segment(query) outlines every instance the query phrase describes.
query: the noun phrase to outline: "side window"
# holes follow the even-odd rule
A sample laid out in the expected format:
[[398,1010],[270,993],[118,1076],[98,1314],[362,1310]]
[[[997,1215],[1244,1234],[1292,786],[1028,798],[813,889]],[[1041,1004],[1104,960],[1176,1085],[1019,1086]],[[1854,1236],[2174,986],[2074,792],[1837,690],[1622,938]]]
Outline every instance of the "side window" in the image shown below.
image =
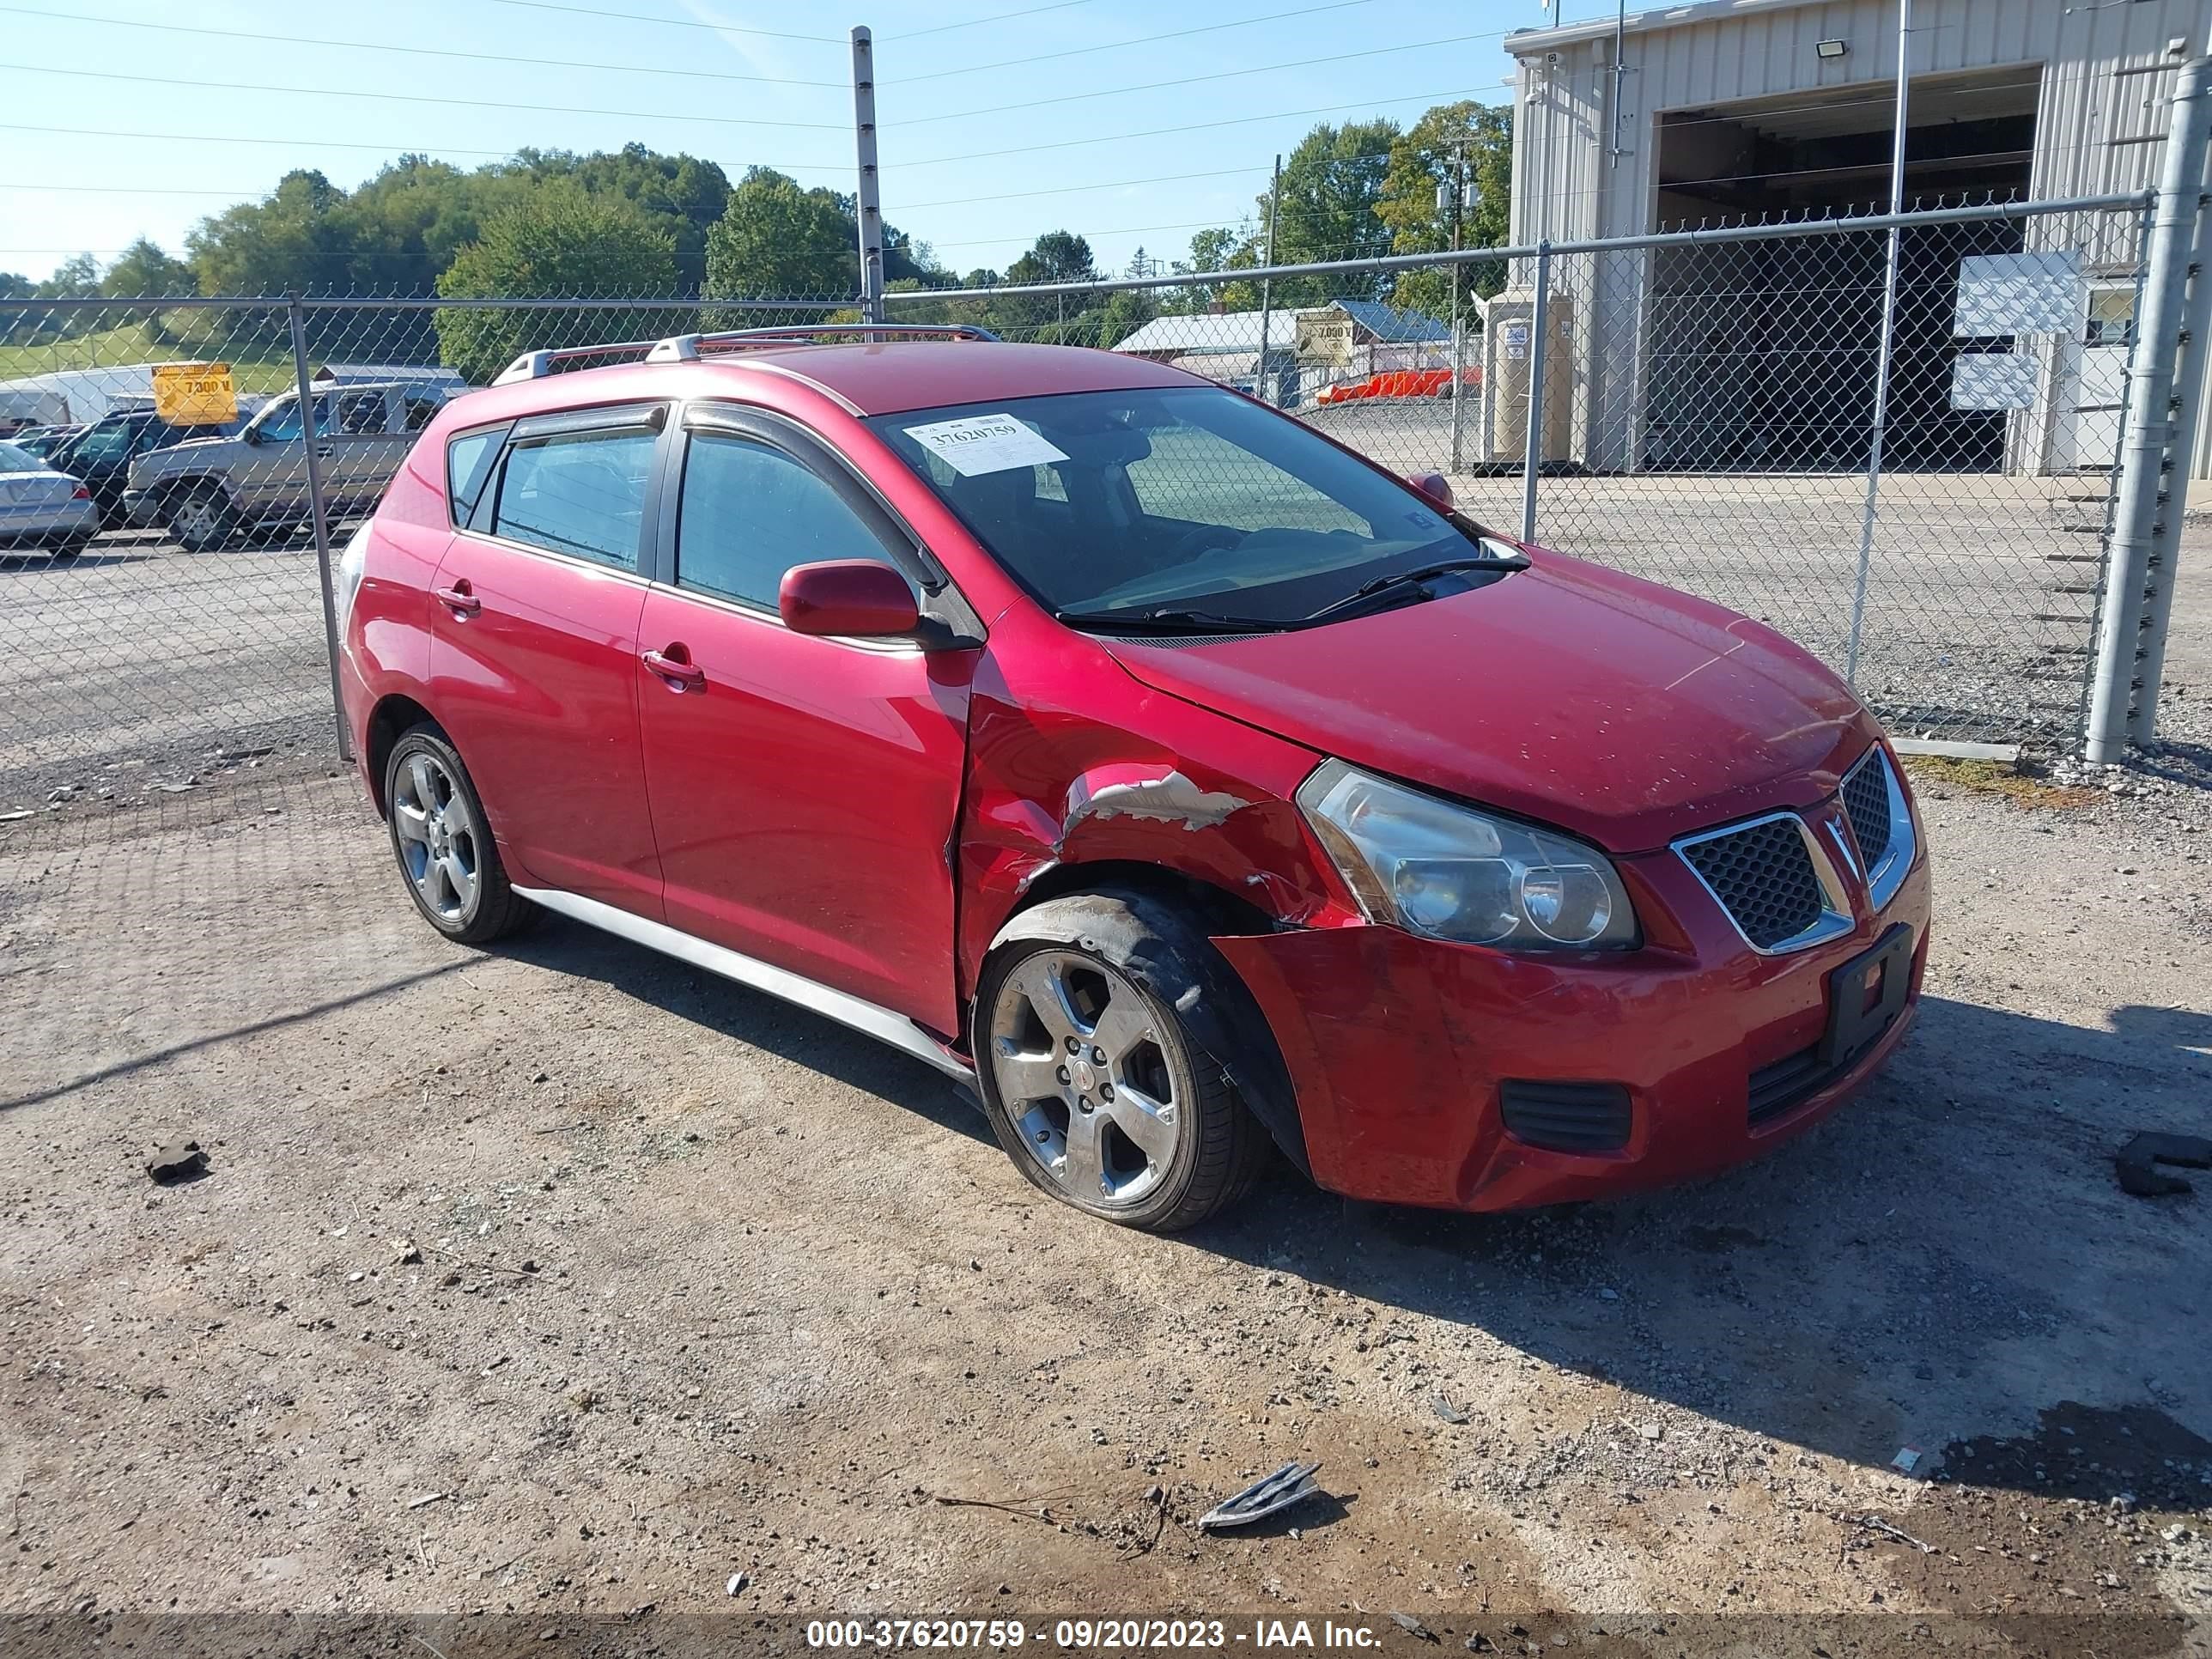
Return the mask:
[[701,433],[690,439],[682,488],[677,539],[677,584],[775,611],[782,576],[793,565],[826,560],[858,558],[884,562],[883,546],[830,485],[799,460],[775,448],[743,438]]
[[[270,442],[296,441],[302,436],[298,400],[295,398],[286,401],[260,428],[263,440]],[[319,395],[314,399],[313,416],[318,434],[327,435],[331,430],[330,400],[326,395]]]
[[456,526],[465,524],[472,514],[504,432],[494,430],[466,434],[454,439],[447,448],[447,471],[450,516]]
[[499,484],[491,530],[498,536],[634,571],[637,568],[641,528],[656,434],[645,429],[556,434],[511,445]]
[[410,433],[422,431],[431,423],[443,405],[441,401],[422,394],[408,393],[405,398],[405,429]]
[[343,393],[338,399],[339,433],[349,435],[381,434],[386,428],[385,393],[381,390]]

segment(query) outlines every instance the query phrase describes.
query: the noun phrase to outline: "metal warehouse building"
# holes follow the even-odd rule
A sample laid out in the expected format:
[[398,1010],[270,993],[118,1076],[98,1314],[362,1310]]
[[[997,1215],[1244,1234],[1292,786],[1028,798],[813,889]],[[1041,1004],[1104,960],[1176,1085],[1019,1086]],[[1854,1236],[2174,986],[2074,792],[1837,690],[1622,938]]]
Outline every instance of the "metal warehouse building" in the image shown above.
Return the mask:
[[[1887,210],[1898,52],[1897,0],[1718,0],[1510,36],[1517,63],[1511,240],[1522,246],[1777,219]],[[1863,464],[1879,329],[1882,237],[1856,234],[1563,257],[1562,303],[1547,327],[1547,403],[1561,408],[1547,455],[1606,471],[1824,469]],[[1892,395],[1891,467],[2055,473],[2111,465],[2136,289],[2137,241],[2127,214],[1913,228],[1904,240]],[[1914,0],[1905,179],[1908,206],[2012,199],[2048,201],[2140,190],[2158,180],[2177,68],[2207,48],[2212,5],[2197,0]],[[2035,358],[2037,385],[2007,407],[1958,395],[1957,357],[1990,343],[1960,339],[1960,276],[2023,253],[2055,255],[2080,274],[2067,326],[2021,336],[2008,349]],[[2205,422],[2193,464],[2196,477],[2212,477],[2212,421]]]

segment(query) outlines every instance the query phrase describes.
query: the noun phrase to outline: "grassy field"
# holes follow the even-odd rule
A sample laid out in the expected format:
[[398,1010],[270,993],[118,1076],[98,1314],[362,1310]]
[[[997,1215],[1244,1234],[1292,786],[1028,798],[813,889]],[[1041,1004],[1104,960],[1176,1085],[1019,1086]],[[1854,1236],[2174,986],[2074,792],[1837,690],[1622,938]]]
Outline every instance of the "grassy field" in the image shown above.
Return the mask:
[[289,347],[246,337],[232,314],[216,311],[179,317],[182,325],[165,330],[166,338],[156,338],[150,323],[142,320],[30,344],[0,346],[0,380],[67,369],[93,369],[168,361],[198,360],[228,362],[233,367],[234,382],[240,392],[266,393],[286,390],[294,385],[295,371]]

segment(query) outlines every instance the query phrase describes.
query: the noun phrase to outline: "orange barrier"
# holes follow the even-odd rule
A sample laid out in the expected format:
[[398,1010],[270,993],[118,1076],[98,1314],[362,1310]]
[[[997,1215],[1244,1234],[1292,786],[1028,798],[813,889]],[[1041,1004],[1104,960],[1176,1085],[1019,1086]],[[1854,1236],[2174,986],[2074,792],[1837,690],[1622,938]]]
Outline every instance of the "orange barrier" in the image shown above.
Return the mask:
[[[1317,399],[1322,404],[1329,404],[1374,398],[1417,398],[1443,395],[1452,376],[1449,369],[1393,370],[1375,374],[1362,380],[1340,383],[1323,388]],[[1480,368],[1469,368],[1462,372],[1462,384],[1473,390],[1480,387],[1481,377]]]

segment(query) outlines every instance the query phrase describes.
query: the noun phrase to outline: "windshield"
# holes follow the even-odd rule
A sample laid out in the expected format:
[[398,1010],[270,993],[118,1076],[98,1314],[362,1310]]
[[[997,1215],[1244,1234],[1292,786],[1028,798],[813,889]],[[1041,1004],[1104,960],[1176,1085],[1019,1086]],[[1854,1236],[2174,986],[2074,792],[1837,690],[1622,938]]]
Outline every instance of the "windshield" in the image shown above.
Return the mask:
[[[289,394],[272,404],[264,413],[250,424],[258,426],[261,439],[270,442],[298,441],[302,435],[298,395]],[[313,412],[318,436],[328,435],[332,432],[329,396],[321,394],[314,399]]]
[[1481,557],[1485,549],[1419,496],[1299,425],[1231,392],[1208,386],[1063,394],[902,413],[868,421],[1011,574],[1054,612],[1142,618],[1158,610],[1194,611],[1241,621],[1295,623],[1376,578],[1459,557]]
[[0,473],[16,472],[36,472],[47,471],[45,465],[33,455],[11,443],[0,442]]

